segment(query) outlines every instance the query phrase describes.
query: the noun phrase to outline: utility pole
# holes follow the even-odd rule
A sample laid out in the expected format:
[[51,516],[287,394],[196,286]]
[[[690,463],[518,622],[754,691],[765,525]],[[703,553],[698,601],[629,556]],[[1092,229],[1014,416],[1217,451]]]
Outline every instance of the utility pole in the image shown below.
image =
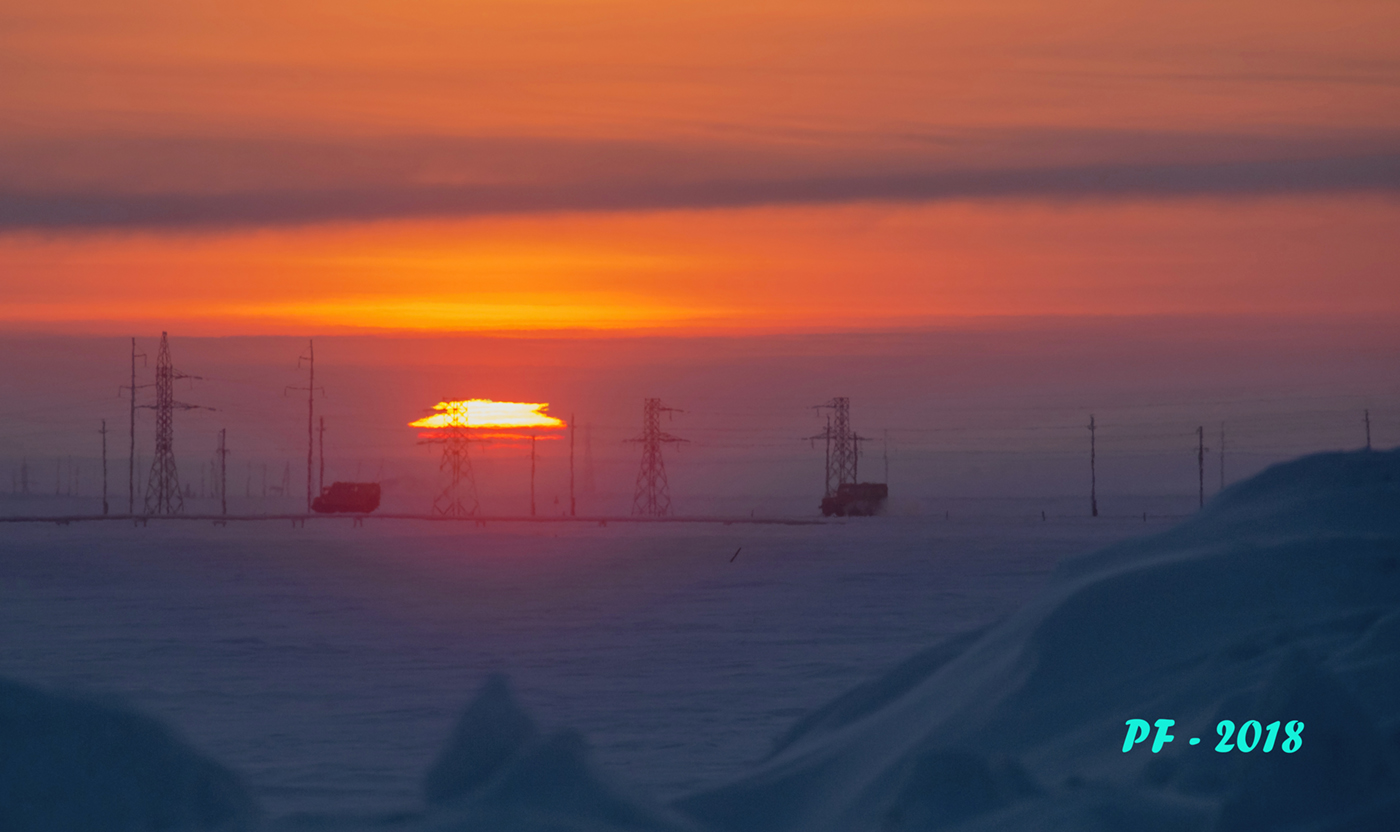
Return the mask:
[[1198,426],[1198,466],[1199,488],[1199,506],[1203,508],[1204,502],[1204,456],[1206,448],[1203,441],[1203,426]]
[[156,381],[156,404],[147,406],[156,411],[156,444],[150,476],[147,483],[144,509],[146,514],[175,514],[183,512],[183,502],[173,450],[173,412],[177,409],[186,410],[199,409],[199,406],[176,402],[173,398],[173,385],[175,380],[187,378],[196,379],[200,377],[180,373],[173,369],[167,334],[163,331],[157,358]]
[[531,433],[530,438],[530,516],[536,516],[536,493],[535,489],[536,469],[536,434]]
[[131,337],[131,382],[129,387],[120,389],[128,389],[130,393],[130,425],[128,504],[128,515],[134,515],[134,504],[136,457],[135,441],[136,393],[138,387],[136,383],[136,358],[140,355],[144,366],[146,361],[146,354],[137,352],[136,339]]
[[1366,439],[1365,448],[1368,451],[1372,450],[1371,435],[1371,425],[1369,417],[1369,409],[1364,410],[1365,436]]
[[107,450],[107,433],[106,420],[102,419],[100,433],[102,437],[102,495],[103,515],[109,515],[108,491]]
[[571,413],[569,418],[570,466],[569,471],[570,517],[576,516],[575,481],[575,436],[576,430],[575,415]]
[[319,419],[318,442],[319,468],[317,495],[325,493],[324,480],[324,469],[325,465],[324,456],[324,442],[325,424],[324,415]]
[[308,340],[308,354],[298,358],[298,369],[303,361],[307,362],[309,370],[309,382],[306,388],[288,387],[287,390],[306,390],[308,394],[308,444],[306,490],[306,511],[311,512],[315,447],[315,432],[314,397],[317,390],[314,377],[314,341]]
[[312,441],[313,435],[314,411],[314,341],[309,340],[309,351],[307,359],[309,368],[308,403],[308,457],[307,480],[307,511],[311,511],[312,495],[312,483],[311,479],[314,447]]
[[889,481],[889,456],[888,452],[889,448],[889,433],[888,429],[883,429],[883,451],[884,473],[884,481],[887,485]]
[[228,452],[226,445],[226,429],[220,429],[219,436],[219,443],[217,453],[219,460],[219,489],[221,501],[221,513],[227,516],[227,477],[226,464]]
[[643,447],[642,460],[636,483],[632,513],[644,516],[661,517],[670,514],[671,505],[669,486],[662,456],[662,446],[667,443],[677,443],[689,441],[663,432],[660,425],[661,413],[684,412],[674,408],[664,407],[659,398],[645,398],[642,436],[626,441],[640,443]]
[[1091,517],[1098,517],[1098,512],[1096,496],[1096,427],[1095,418],[1092,413],[1088,427],[1091,437]]

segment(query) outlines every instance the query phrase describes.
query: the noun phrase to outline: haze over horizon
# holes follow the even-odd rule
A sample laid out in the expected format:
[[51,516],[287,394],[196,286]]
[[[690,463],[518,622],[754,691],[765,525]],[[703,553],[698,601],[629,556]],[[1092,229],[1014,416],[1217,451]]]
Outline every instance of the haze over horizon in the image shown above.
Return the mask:
[[[346,335],[317,337],[317,415],[325,418],[326,479],[384,480],[386,510],[424,511],[439,476],[439,449],[418,444],[419,430],[408,426],[442,400],[473,398],[548,403],[548,413],[576,426],[579,513],[626,514],[637,472],[641,400],[652,395],[681,410],[665,426],[689,443],[664,449],[677,513],[811,515],[822,490],[823,445],[807,439],[824,429],[818,406],[837,394],[851,397],[853,425],[864,436],[862,476],[890,481],[893,508],[902,513],[1082,514],[1088,509],[1088,416],[1097,416],[1099,496],[1106,513],[1186,513],[1197,504],[1197,426],[1207,429],[1207,495],[1219,490],[1219,431],[1228,431],[1226,481],[1236,482],[1276,461],[1315,451],[1361,447],[1368,412],[1375,447],[1400,444],[1400,391],[1395,368],[1400,332],[1387,324],[1221,319],[1118,318],[1094,321],[1046,319],[1009,325],[866,333],[750,335],[421,336]],[[190,337],[174,332],[169,340],[176,368],[202,378],[177,384],[176,399],[216,409],[175,413],[176,452],[185,484],[207,477],[220,428],[228,431],[231,511],[295,510],[305,485],[307,416],[304,339],[291,336]],[[128,337],[13,334],[0,337],[0,350],[16,359],[0,380],[0,470],[14,477],[27,459],[36,493],[53,494],[57,465],[67,492],[78,469],[83,498],[64,509],[91,508],[98,490],[99,419],[108,422],[112,492],[126,508],[128,399],[117,394],[131,372]],[[472,449],[484,512],[521,515],[528,506],[529,448],[519,443],[495,442]],[[549,515],[568,505],[568,442],[547,440],[538,446],[539,495]],[[149,468],[154,421],[149,409],[137,413],[138,487]],[[264,476],[277,489],[285,472],[295,500],[264,499]],[[137,347],[153,357],[159,335],[143,331]],[[152,367],[138,362],[138,384],[150,383]],[[35,510],[16,501],[9,513]]]

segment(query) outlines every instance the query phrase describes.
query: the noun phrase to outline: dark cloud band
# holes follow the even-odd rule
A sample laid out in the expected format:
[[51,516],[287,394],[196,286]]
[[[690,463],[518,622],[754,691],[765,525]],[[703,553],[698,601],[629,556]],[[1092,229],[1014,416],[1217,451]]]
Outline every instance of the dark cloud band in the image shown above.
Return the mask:
[[691,176],[656,173],[552,184],[531,183],[445,186],[383,183],[347,188],[324,187],[262,188],[247,191],[138,193],[98,189],[65,191],[0,190],[0,232],[165,229],[204,229],[563,212],[598,212],[736,208],[765,206],[989,199],[1059,200],[1206,197],[1238,198],[1293,194],[1366,193],[1400,195],[1400,153],[1372,154],[1321,158],[1223,162],[1144,163],[971,169],[920,169],[859,175]]

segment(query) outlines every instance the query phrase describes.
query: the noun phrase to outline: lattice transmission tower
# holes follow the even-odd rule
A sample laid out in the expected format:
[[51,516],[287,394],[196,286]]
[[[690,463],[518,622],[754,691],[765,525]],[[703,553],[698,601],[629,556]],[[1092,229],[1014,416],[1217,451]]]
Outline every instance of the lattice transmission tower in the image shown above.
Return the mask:
[[821,433],[808,438],[814,440],[820,438],[826,441],[826,460],[825,497],[832,497],[840,485],[858,482],[859,442],[867,438],[858,435],[851,429],[850,412],[850,399],[846,397],[836,397],[826,404],[817,406],[816,409],[831,409],[826,428]]
[[433,502],[432,510],[434,515],[454,517],[474,516],[480,511],[475,478],[468,447],[473,440],[468,434],[467,403],[455,403],[449,413],[449,424],[420,440],[419,444],[441,444],[443,448],[439,472],[445,475],[443,485]]
[[179,514],[184,508],[173,448],[173,414],[174,410],[210,409],[174,401],[173,396],[174,381],[178,379],[198,379],[199,377],[178,372],[173,368],[167,333],[162,332],[157,359],[155,388],[156,400],[154,404],[141,406],[156,411],[156,428],[155,451],[144,500],[144,511],[146,515]]
[[669,487],[662,454],[662,445],[669,443],[679,443],[689,441],[664,432],[661,428],[661,413],[684,412],[674,408],[664,407],[659,398],[645,398],[644,403],[642,436],[626,441],[640,443],[643,449],[642,460],[637,479],[632,513],[636,515],[662,517],[670,514],[671,506]]

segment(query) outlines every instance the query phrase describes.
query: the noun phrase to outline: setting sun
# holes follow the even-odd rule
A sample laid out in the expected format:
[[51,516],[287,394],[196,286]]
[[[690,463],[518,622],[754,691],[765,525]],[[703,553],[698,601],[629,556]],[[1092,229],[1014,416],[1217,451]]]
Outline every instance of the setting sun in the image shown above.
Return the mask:
[[499,402],[487,399],[473,399],[464,401],[445,401],[434,405],[433,410],[440,412],[409,423],[413,427],[437,429],[460,427],[467,428],[561,428],[566,426],[562,420],[546,415],[543,411],[549,407],[548,403]]

